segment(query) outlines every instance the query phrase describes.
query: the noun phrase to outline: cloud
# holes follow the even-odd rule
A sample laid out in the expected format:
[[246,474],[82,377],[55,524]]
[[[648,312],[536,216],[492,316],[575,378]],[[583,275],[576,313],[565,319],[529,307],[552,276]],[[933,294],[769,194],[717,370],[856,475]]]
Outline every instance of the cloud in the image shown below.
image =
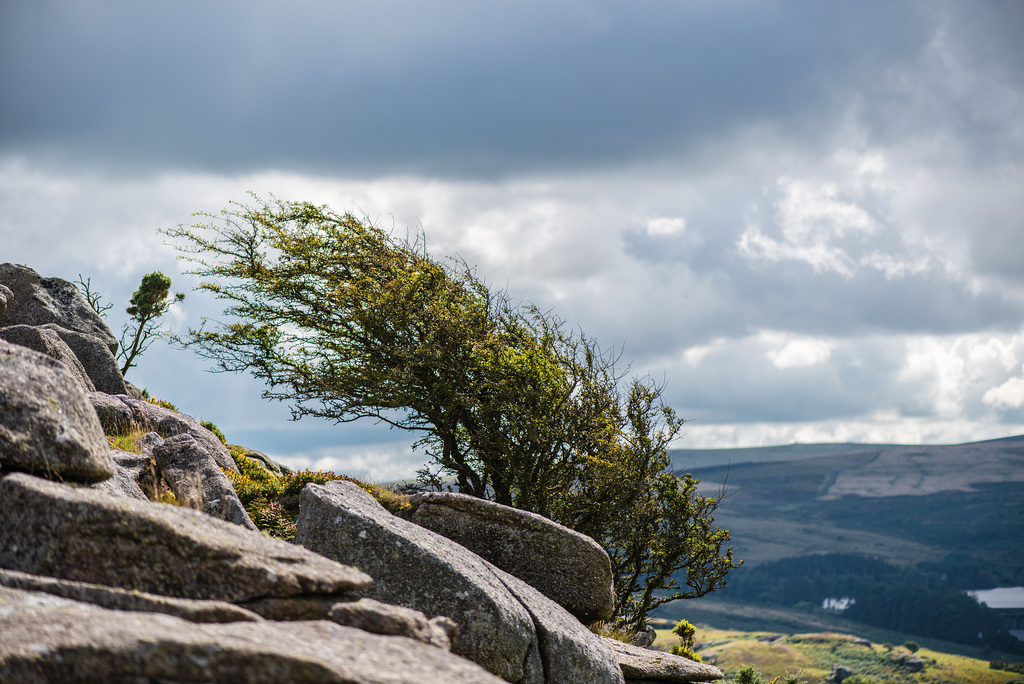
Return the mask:
[[1024,406],[1024,378],[1020,377],[1012,377],[997,387],[993,387],[985,392],[982,397],[983,402],[998,408],[1018,409]]
[[[631,372],[669,379],[669,401],[692,422],[687,440],[706,446],[796,439],[963,440],[1018,430],[1024,311],[1024,193],[1024,58],[1017,45],[1024,21],[1013,3],[952,1],[768,4],[742,1],[603,6],[572,2],[302,3],[68,3],[0,3],[0,224],[4,260],[26,263],[49,276],[89,278],[111,303],[113,328],[143,273],[162,269],[185,291],[197,283],[155,229],[193,222],[192,211],[216,211],[252,192],[323,203],[367,217],[402,237],[422,230],[431,254],[461,258],[492,286],[553,312],[621,355]],[[305,421],[289,424],[287,406],[261,400],[262,385],[246,377],[206,375],[203,362],[186,352],[156,345],[133,373],[140,384],[274,454],[391,476],[420,459],[397,434]],[[221,313],[220,303],[193,292],[168,323],[178,332]]]
[[824,340],[806,339],[789,340],[782,346],[769,350],[766,355],[778,369],[782,369],[812,366],[823,363],[830,358],[832,350],[832,344]]

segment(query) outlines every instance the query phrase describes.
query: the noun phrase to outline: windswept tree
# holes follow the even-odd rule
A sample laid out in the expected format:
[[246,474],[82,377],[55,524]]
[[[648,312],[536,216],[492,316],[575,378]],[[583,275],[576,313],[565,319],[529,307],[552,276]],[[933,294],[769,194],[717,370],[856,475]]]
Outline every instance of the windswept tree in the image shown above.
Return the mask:
[[[203,223],[166,230],[202,281],[198,287],[226,301],[225,322],[205,320],[181,342],[212,362],[216,371],[247,372],[267,382],[266,398],[288,402],[295,419],[311,415],[341,423],[368,418],[415,433],[429,460],[419,477],[425,487],[452,477],[460,491],[544,515],[594,537],[610,551],[618,589],[617,620],[637,628],[652,608],[671,598],[700,596],[723,586],[726,573],[734,567],[728,532],[714,527],[713,513],[722,497],[701,497],[694,478],[672,474],[666,449],[683,424],[661,400],[662,386],[634,379],[624,386],[614,355],[552,315],[534,307],[514,305],[505,292],[491,290],[463,261],[432,259],[422,238],[399,240],[369,222],[313,204],[254,198],[255,205],[236,204],[218,214],[200,214]],[[684,568],[686,591],[680,590],[672,576]]]

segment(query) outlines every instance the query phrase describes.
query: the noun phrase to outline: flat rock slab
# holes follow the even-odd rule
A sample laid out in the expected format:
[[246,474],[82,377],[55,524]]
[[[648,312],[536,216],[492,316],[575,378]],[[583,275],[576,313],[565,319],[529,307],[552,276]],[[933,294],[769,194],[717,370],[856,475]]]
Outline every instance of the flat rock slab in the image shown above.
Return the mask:
[[27,348],[0,340],[0,468],[6,471],[23,471],[66,480],[93,482],[104,480],[114,476],[114,465],[102,427],[79,382],[63,363]]
[[263,619],[258,615],[228,602],[173,598],[86,583],[39,576],[12,570],[0,570],[0,586],[23,590],[41,592],[110,609],[140,612],[150,612],[167,614],[193,622],[205,622],[220,623],[242,621],[253,622]]
[[372,581],[367,574],[298,547],[186,508],[111,496],[104,492],[57,483],[18,473],[0,479],[0,567],[36,574],[175,597],[227,601],[240,604],[265,598],[316,595],[339,596],[338,601],[354,598],[352,593],[364,590]]
[[444,651],[408,638],[376,635],[328,622],[196,624],[165,615],[113,611],[44,594],[0,588],[0,681],[28,684],[56,682],[246,682],[250,684],[278,683],[413,684],[432,682],[459,684],[502,684],[500,680],[473,663]]
[[607,638],[601,638],[614,651],[626,680],[654,681],[663,683],[674,682],[704,682],[722,679],[724,675],[719,668],[665,652],[651,650],[630,644]]
[[449,539],[388,513],[373,497],[351,482],[333,481],[323,485],[308,484],[302,491],[295,541],[322,554],[353,565],[373,575],[376,581],[366,594],[381,601],[410,607],[429,615],[446,615],[454,620],[460,631],[452,650],[471,659],[510,682],[618,684],[623,681],[617,662],[601,641],[568,612],[536,590]]
[[535,588],[586,624],[610,619],[614,608],[615,598],[611,565],[608,554],[595,540],[539,515],[459,493],[439,492],[418,494],[411,499],[414,510],[412,521],[456,542]]

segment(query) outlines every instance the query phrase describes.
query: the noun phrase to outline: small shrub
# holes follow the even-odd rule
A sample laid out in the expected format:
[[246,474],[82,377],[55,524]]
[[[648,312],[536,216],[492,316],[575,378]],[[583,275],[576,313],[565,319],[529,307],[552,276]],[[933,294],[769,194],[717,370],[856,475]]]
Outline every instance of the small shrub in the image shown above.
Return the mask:
[[697,662],[703,662],[702,656],[694,651],[694,640],[696,629],[691,623],[684,619],[678,622],[671,632],[680,638],[680,643],[671,647],[669,651],[671,654],[681,656]]
[[916,653],[920,648],[918,643],[914,641],[906,641],[902,646],[912,653]]
[[145,400],[155,405],[180,413],[177,407],[173,404],[169,402],[162,400],[157,399],[151,396],[147,396]]
[[770,680],[767,680],[764,675],[757,671],[753,666],[746,665],[741,667],[733,673],[731,681],[735,684],[800,684],[800,677],[803,672],[802,670],[796,674],[787,673]]
[[213,422],[209,421],[202,421],[201,426],[205,428],[214,434],[222,443],[226,445],[227,441],[224,435]]

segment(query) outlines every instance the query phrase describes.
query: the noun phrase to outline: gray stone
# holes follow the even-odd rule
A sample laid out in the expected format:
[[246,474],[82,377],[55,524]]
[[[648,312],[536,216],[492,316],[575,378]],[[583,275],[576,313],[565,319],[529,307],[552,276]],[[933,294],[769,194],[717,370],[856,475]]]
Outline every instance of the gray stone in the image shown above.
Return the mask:
[[258,529],[252,521],[239,499],[231,483],[208,451],[189,434],[179,434],[162,441],[152,448],[152,456],[159,470],[178,501],[194,509],[254,531]]
[[181,434],[191,435],[199,444],[209,452],[219,467],[238,472],[238,468],[226,447],[212,432],[205,428],[194,418],[152,403],[126,395],[109,395],[102,393],[91,393],[89,397],[104,429],[109,434],[122,434],[138,429],[155,432],[165,438]]
[[116,360],[106,343],[100,338],[89,334],[67,329],[54,324],[47,324],[40,327],[55,332],[74,353],[97,391],[109,394],[127,394],[127,387]]
[[115,469],[114,476],[109,479],[89,485],[91,488],[104,491],[110,494],[142,501],[148,501],[149,499],[140,487],[139,480],[148,458],[130,453],[112,449],[111,454],[113,458]]
[[91,392],[95,391],[95,387],[86,370],[73,351],[53,330],[40,327],[24,325],[13,325],[6,327],[0,328],[0,338],[8,342],[22,346],[43,354],[64,364],[79,383],[84,391]]
[[59,578],[183,598],[222,600],[240,604],[265,598],[309,595],[336,596],[338,601],[351,600],[373,581],[366,574],[301,548],[182,507],[115,497],[103,492],[56,483],[15,472],[0,481],[0,567]]
[[0,284],[0,317],[2,317],[11,301],[13,301],[13,292],[7,286]]
[[274,476],[278,477],[289,474],[293,472],[291,468],[275,461],[261,452],[238,445],[228,445],[229,449],[240,450],[245,457],[255,461],[262,467]]
[[90,482],[105,480],[114,475],[114,466],[103,430],[79,383],[64,364],[32,350],[0,340],[0,469],[22,471],[63,479]]
[[453,541],[388,513],[373,497],[351,482],[335,481],[322,485],[308,484],[302,491],[295,541],[327,556],[355,566],[373,575],[376,581],[366,594],[375,599],[454,619],[460,630],[452,651],[470,658],[510,682],[622,682],[621,672],[604,644],[565,610],[522,581],[502,571]]
[[497,576],[526,608],[533,619],[538,637],[539,649],[543,664],[544,681],[552,684],[562,682],[586,682],[590,684],[622,684],[623,676],[617,658],[600,637],[589,630],[573,616],[524,581],[497,568],[492,568]]
[[656,631],[654,629],[651,625],[644,625],[644,628],[634,633],[629,642],[634,645],[643,648],[651,648],[657,637]]
[[355,602],[336,603],[329,612],[329,618],[336,623],[376,634],[404,636],[447,650],[451,650],[451,645],[458,633],[457,625],[449,618],[441,616],[429,620],[422,612],[408,608],[384,603],[368,598],[363,598]]
[[258,621],[262,619],[259,615],[228,602],[174,598],[80,582],[71,581],[29,574],[13,570],[0,570],[0,586],[24,590],[41,592],[110,609],[141,612],[153,612],[171,615],[193,622],[212,622],[217,623],[241,621]]
[[914,672],[919,672],[925,668],[925,662],[921,657],[911,653],[898,653],[893,656],[893,658],[900,666],[909,671]]
[[126,391],[123,393],[137,399],[144,400],[145,398],[145,394],[142,389],[139,388],[130,382],[125,381]]
[[703,682],[722,679],[723,673],[717,667],[665,652],[656,651],[611,639],[602,637],[603,641],[613,650],[617,658],[623,674],[627,680],[651,680],[663,682]]
[[292,683],[383,684],[421,684],[425,682],[443,682],[447,684],[498,684],[502,682],[475,664],[437,648],[407,638],[376,635],[324,621],[283,623],[270,622],[214,624],[194,624],[171,616],[109,610],[44,594],[0,588],[0,681],[28,684],[61,682],[245,682],[252,684]]
[[536,514],[459,493],[438,492],[418,494],[411,499],[414,510],[411,520],[464,546],[503,570],[523,580],[563,607],[586,624],[606,620],[612,616],[615,599],[610,559],[604,549],[593,539]]
[[447,615],[458,624],[460,632],[452,651],[471,659],[509,682],[523,681],[528,653],[536,657],[536,637],[530,615],[489,569],[485,561],[449,540],[390,514],[370,495],[353,483],[333,480],[323,485],[308,484],[301,492],[300,513],[296,522],[296,543],[327,557],[359,568],[374,577],[374,582],[365,593],[368,597],[417,610],[429,615]]
[[104,321],[92,308],[85,297],[74,284],[58,278],[43,278],[34,270],[25,266],[7,263],[0,265],[0,283],[13,291],[5,311],[0,316],[0,327],[19,324],[37,326],[54,323],[64,328],[92,335],[101,339],[108,347],[112,353],[116,353],[118,342]]

